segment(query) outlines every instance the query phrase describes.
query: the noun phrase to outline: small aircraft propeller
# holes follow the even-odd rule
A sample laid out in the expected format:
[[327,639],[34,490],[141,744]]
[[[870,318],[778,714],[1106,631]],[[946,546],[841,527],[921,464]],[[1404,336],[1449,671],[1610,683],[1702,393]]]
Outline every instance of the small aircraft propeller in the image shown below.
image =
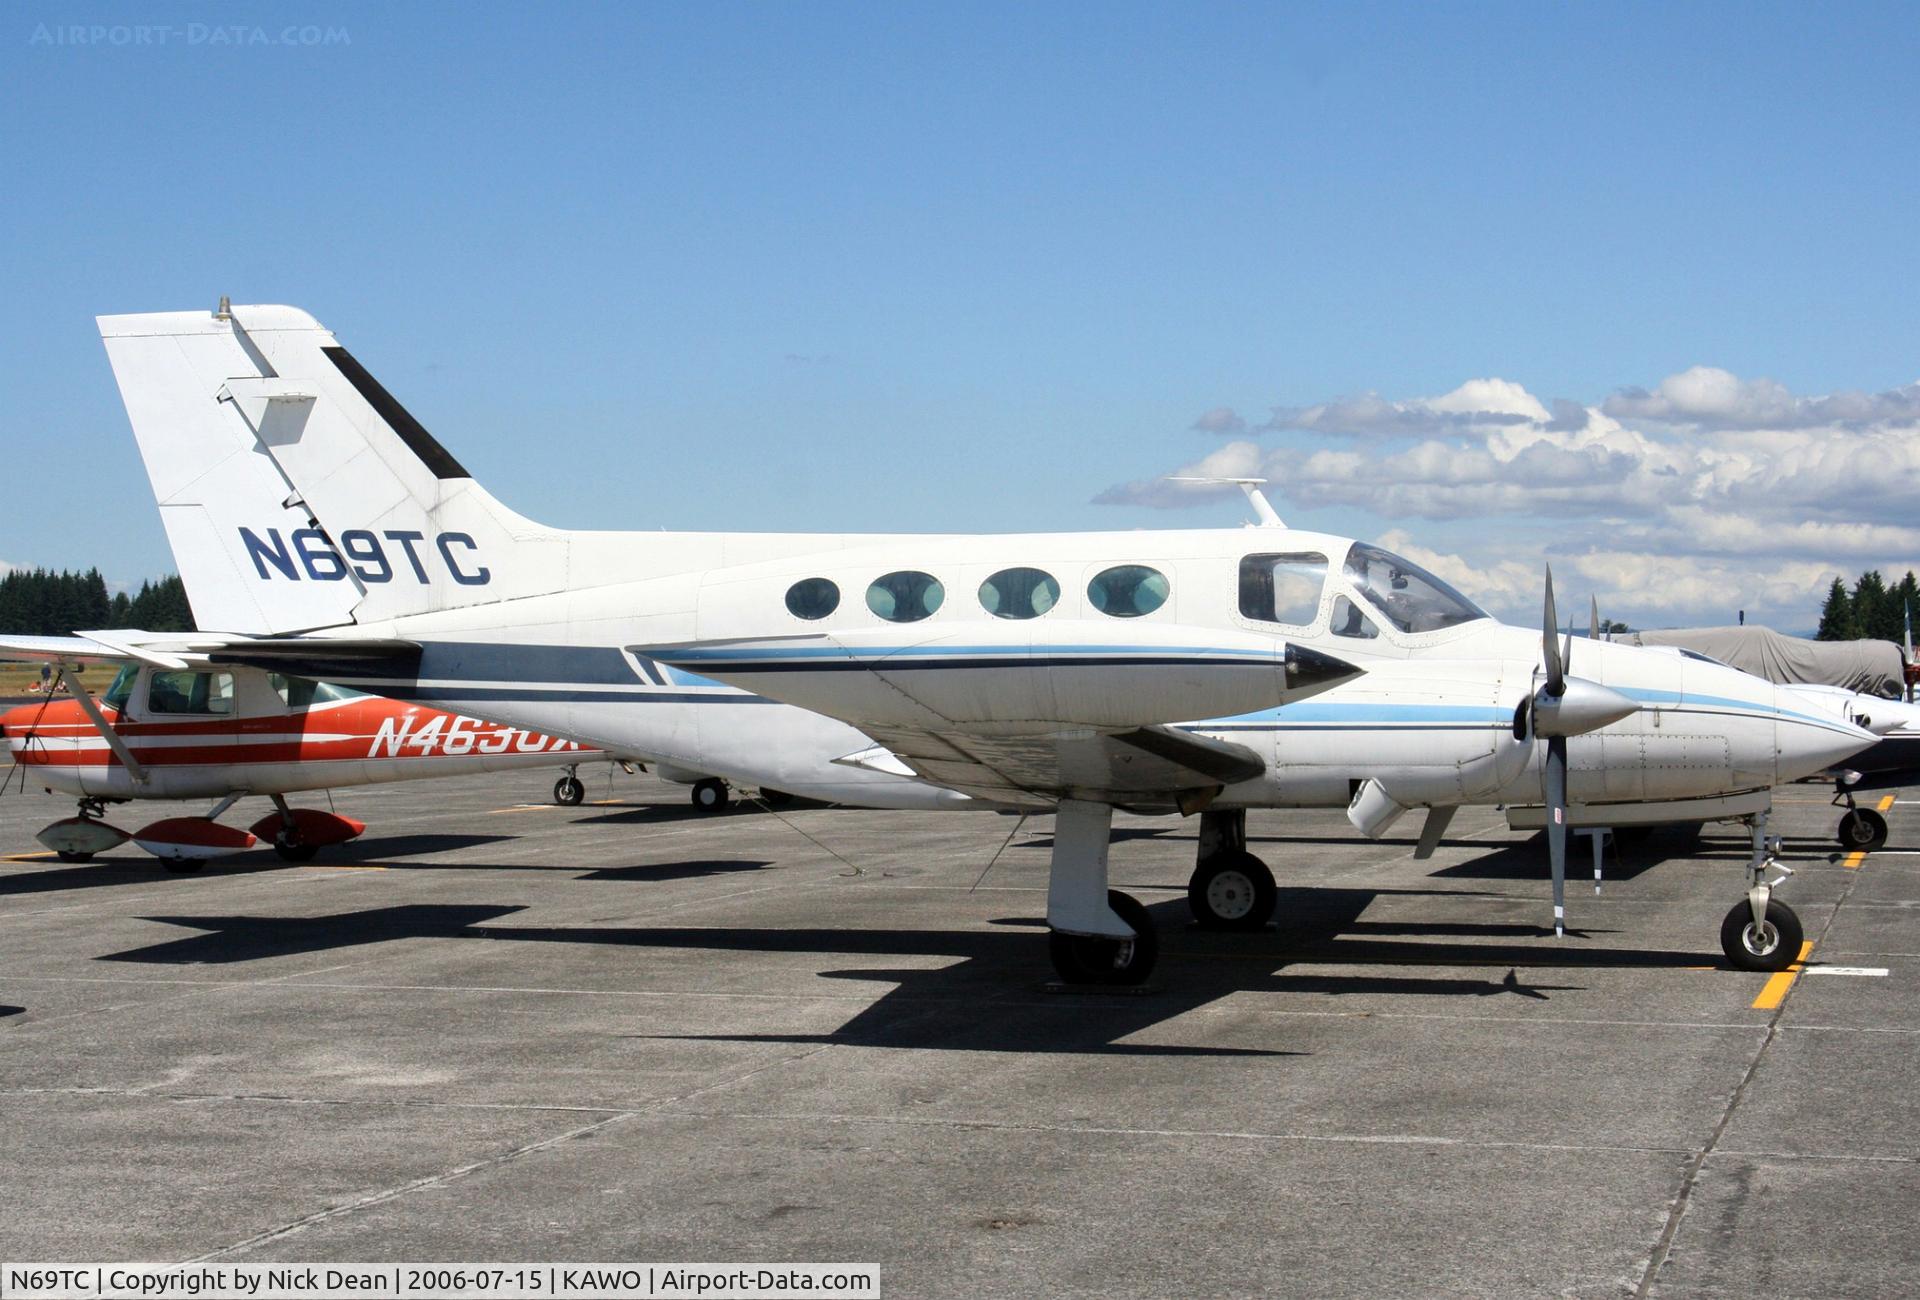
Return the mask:
[[[1543,614],[1542,667],[1528,710],[1529,736],[1547,741],[1542,777],[1553,888],[1555,932],[1558,937],[1566,932],[1564,899],[1569,805],[1567,792],[1568,738],[1600,729],[1638,711],[1639,703],[1597,682],[1569,675],[1573,641],[1570,631],[1563,644],[1559,636],[1551,570],[1547,566]],[[1592,607],[1592,625],[1597,629],[1597,600]]]

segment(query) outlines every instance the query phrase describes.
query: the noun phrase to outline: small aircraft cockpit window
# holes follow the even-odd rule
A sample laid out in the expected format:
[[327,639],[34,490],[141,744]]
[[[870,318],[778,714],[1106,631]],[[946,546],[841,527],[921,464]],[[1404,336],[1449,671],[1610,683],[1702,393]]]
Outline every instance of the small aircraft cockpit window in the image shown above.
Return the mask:
[[148,701],[149,712],[159,714],[227,715],[232,711],[233,681],[231,674],[183,671],[156,673],[151,678]]
[[785,604],[788,611],[796,617],[810,621],[824,618],[836,611],[840,598],[840,592],[836,584],[826,578],[814,577],[795,582],[786,593]]
[[866,604],[875,615],[890,622],[903,623],[922,620],[936,612],[944,602],[944,587],[938,580],[926,573],[917,571],[896,571],[876,579],[867,589]]
[[1143,565],[1121,565],[1102,571],[1090,581],[1087,593],[1089,602],[1097,610],[1112,617],[1133,618],[1153,613],[1164,605],[1170,594],[1169,579],[1158,570]]
[[125,712],[127,704],[133,692],[139,672],[139,664],[129,664],[120,668],[114,680],[101,697],[103,703],[117,712]]
[[1379,635],[1379,629],[1351,599],[1344,594],[1337,597],[1334,603],[1331,624],[1331,630],[1334,635],[1359,639],[1373,639]]
[[1060,593],[1059,582],[1049,574],[1034,568],[1016,567],[999,571],[982,582],[978,594],[982,607],[997,618],[1022,620],[1042,616],[1057,604]]
[[365,693],[331,683],[296,677],[288,677],[278,673],[268,673],[269,684],[285,705],[293,709],[306,709],[318,704],[354,698]]
[[1344,572],[1366,601],[1402,632],[1415,633],[1433,631],[1491,617],[1451,586],[1407,560],[1369,543],[1355,543],[1348,554]]
[[1244,557],[1240,563],[1239,586],[1239,606],[1241,614],[1250,619],[1296,626],[1311,626],[1316,620],[1328,568],[1328,558],[1321,553],[1294,553],[1290,554],[1257,554]]

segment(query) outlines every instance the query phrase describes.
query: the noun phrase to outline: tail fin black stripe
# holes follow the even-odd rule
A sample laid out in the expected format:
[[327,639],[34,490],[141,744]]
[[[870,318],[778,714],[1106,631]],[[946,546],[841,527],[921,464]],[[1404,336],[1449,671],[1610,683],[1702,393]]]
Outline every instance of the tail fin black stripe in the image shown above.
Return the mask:
[[439,479],[471,478],[469,473],[344,347],[332,346],[321,349],[328,358],[432,473]]

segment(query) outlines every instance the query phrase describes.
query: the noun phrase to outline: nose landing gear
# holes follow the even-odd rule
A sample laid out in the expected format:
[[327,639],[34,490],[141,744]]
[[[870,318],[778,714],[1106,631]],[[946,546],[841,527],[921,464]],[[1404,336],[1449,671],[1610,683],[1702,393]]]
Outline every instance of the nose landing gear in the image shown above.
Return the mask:
[[1858,807],[1851,782],[1859,780],[1858,773],[1843,773],[1836,783],[1836,792],[1832,804],[1837,807],[1843,806],[1847,809],[1838,823],[1836,839],[1842,848],[1850,852],[1873,852],[1885,846],[1890,832],[1885,817],[1875,809]]
[[[1739,969],[1777,973],[1799,960],[1804,940],[1803,924],[1791,908],[1771,896],[1774,889],[1794,873],[1778,859],[1782,839],[1766,834],[1768,814],[1763,811],[1750,819],[1754,847],[1747,867],[1748,885],[1747,897],[1730,909],[1723,920],[1720,935],[1723,951],[1731,963]],[[1775,868],[1781,873],[1770,881],[1765,878],[1768,868]]]

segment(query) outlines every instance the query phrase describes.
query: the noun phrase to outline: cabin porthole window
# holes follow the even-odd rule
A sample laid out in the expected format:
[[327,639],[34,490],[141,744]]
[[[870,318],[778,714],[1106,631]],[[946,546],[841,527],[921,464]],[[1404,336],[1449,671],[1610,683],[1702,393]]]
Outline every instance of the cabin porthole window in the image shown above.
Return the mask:
[[866,591],[866,602],[870,610],[881,619],[897,623],[917,622],[931,616],[944,603],[944,587],[940,581],[927,573],[916,571],[896,571],[875,579]]
[[788,590],[785,599],[786,608],[795,617],[809,621],[823,619],[834,613],[840,601],[840,591],[835,583],[826,578],[812,577],[795,582]]
[[1089,603],[1098,611],[1112,617],[1133,618],[1153,613],[1164,605],[1170,594],[1169,579],[1158,570],[1144,565],[1121,565],[1102,571],[1090,581],[1087,592]]
[[1060,592],[1059,583],[1053,576],[1041,570],[1028,567],[1016,567],[999,571],[985,580],[979,588],[979,600],[985,610],[997,618],[1021,620],[1043,616],[1058,603]]

